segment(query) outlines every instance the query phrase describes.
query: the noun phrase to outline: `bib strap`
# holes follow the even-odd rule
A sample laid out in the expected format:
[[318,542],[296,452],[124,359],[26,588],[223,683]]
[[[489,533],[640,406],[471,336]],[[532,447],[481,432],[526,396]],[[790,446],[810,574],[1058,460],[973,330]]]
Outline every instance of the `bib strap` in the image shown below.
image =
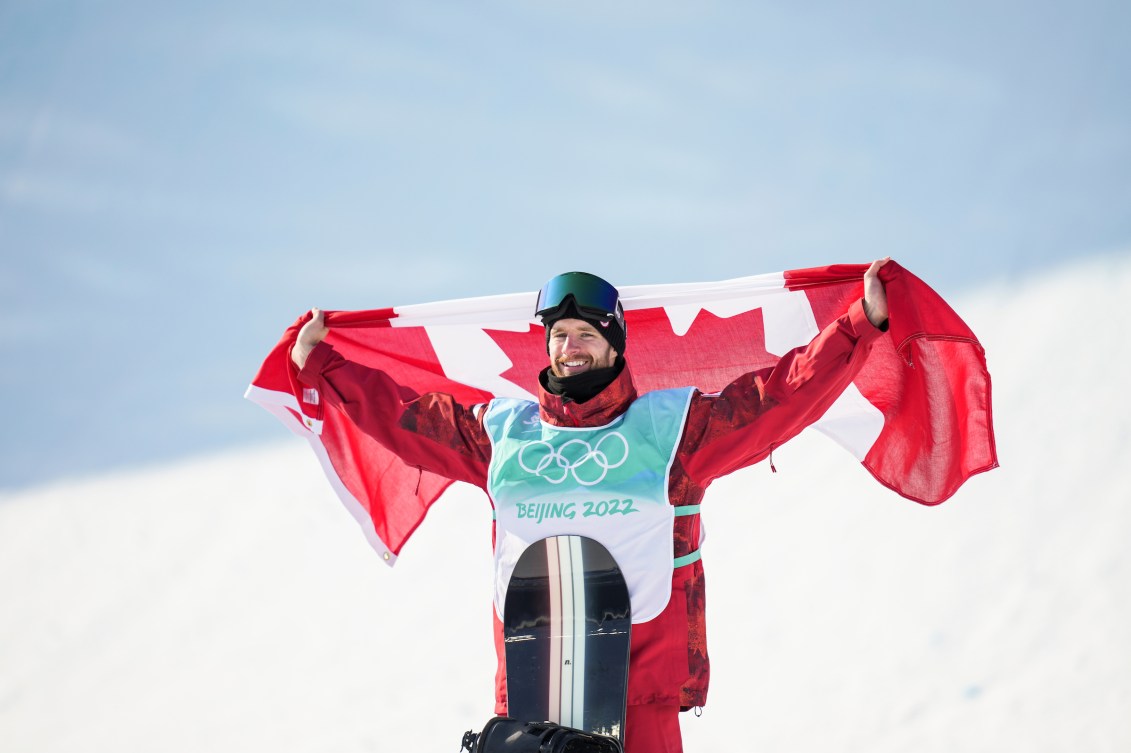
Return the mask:
[[[701,558],[701,551],[698,549],[688,554],[674,559],[673,568],[677,569],[691,564],[697,561]],[[676,506],[674,512],[675,517],[695,515],[700,513],[700,504],[692,505]]]
[[673,569],[677,569],[689,565],[701,559],[701,550],[697,549],[691,553],[674,559]]

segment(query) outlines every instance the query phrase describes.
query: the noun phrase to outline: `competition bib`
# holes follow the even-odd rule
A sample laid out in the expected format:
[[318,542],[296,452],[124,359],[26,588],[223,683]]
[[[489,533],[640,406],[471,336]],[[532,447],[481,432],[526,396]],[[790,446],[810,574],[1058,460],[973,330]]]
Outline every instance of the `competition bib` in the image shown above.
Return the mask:
[[569,534],[587,536],[600,542],[611,552],[624,574],[631,598],[633,622],[646,622],[661,613],[670,598],[673,561],[672,539],[674,512],[668,498],[668,475],[682,433],[693,388],[650,392],[637,399],[623,415],[604,427],[559,427],[541,421],[537,403],[511,399],[491,400],[484,421],[492,443],[492,457],[488,472],[488,491],[496,508],[495,605],[500,618],[511,573],[520,555],[531,543],[550,536]]

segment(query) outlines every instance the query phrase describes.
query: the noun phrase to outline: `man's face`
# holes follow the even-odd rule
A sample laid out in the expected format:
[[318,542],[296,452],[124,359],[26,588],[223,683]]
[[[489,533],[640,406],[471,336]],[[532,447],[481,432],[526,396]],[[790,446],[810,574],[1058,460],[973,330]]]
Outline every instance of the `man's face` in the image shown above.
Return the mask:
[[618,354],[592,324],[580,319],[561,319],[552,325],[549,338],[549,351],[551,372],[558,377],[572,376],[594,369],[612,367]]

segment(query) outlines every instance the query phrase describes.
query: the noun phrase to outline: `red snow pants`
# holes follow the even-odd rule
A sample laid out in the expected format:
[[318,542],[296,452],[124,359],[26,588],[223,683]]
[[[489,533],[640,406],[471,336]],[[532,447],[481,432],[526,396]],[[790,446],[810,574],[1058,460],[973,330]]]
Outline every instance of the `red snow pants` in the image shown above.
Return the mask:
[[624,738],[625,753],[683,753],[678,706],[646,705],[635,706],[631,705],[627,707]]

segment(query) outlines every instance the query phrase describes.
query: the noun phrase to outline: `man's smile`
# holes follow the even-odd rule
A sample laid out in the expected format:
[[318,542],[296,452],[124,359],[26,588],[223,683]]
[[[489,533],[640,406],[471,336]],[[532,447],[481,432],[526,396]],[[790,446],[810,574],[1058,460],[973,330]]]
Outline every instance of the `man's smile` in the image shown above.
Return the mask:
[[569,358],[562,358],[558,360],[559,369],[566,375],[588,371],[592,364],[591,359],[580,357],[571,357]]

